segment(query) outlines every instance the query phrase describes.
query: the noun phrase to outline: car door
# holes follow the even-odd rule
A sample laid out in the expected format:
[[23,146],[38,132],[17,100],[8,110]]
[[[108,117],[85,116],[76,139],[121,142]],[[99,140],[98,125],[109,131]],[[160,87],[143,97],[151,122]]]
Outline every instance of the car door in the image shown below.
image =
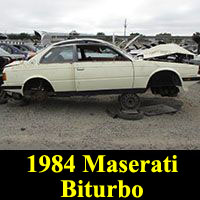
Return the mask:
[[75,75],[76,91],[85,91],[106,90],[128,89],[133,87],[133,81],[134,73],[132,61],[127,58],[112,48],[108,46],[97,44],[88,44],[84,45],[77,45],[77,58],[78,56],[77,62],[74,63],[75,71]]
[[47,52],[42,58],[40,62],[38,70],[39,76],[45,77],[51,83],[53,87],[56,92],[61,92],[74,91],[76,90],[75,86],[74,73],[74,68],[73,64],[74,56],[74,46],[61,46],[57,47],[54,47]]

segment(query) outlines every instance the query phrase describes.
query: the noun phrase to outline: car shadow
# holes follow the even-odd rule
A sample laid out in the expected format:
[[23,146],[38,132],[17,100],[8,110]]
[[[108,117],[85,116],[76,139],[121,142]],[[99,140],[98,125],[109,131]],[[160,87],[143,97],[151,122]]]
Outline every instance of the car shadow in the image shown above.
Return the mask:
[[[57,112],[61,111],[66,110],[73,112],[83,112],[88,113],[93,112],[91,113],[98,112],[103,112],[108,108],[113,105],[117,105],[118,103],[118,97],[116,96],[97,96],[93,97],[81,97],[59,98],[50,98],[45,102],[40,103],[32,102],[28,105],[27,105],[29,109],[38,110],[38,109],[43,110],[45,110]],[[179,110],[183,105],[182,101],[176,98],[167,98],[150,96],[144,97],[146,96],[142,96],[141,99],[141,107],[156,105],[160,105],[161,104],[173,107],[174,108]],[[13,104],[11,105],[7,104],[11,107],[17,107],[19,106]]]

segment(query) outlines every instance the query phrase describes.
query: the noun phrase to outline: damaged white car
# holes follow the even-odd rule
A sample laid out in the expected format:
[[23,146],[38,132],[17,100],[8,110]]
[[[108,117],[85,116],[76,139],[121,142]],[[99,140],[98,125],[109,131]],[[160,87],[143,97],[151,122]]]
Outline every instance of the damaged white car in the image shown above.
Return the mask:
[[144,60],[147,58],[139,59],[135,59],[131,56],[110,43],[101,40],[89,39],[76,39],[57,43],[52,45],[40,52],[34,57],[28,61],[15,62],[7,66],[3,72],[3,79],[4,83],[2,89],[11,97],[17,100],[23,100],[32,98],[42,100],[50,96],[55,97],[81,95],[120,94],[119,101],[123,108],[128,109],[136,108],[139,104],[138,93],[143,93],[150,89],[155,94],[174,97],[179,93],[179,88],[186,90],[193,84],[200,80],[199,70],[199,66],[183,63],[179,63],[154,60]]

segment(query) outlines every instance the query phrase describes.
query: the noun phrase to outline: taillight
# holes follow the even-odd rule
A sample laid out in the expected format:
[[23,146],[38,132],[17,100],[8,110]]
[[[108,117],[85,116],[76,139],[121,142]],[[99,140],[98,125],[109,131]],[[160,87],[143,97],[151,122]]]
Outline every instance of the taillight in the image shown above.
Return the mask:
[[7,80],[6,73],[3,73],[2,80],[5,81]]

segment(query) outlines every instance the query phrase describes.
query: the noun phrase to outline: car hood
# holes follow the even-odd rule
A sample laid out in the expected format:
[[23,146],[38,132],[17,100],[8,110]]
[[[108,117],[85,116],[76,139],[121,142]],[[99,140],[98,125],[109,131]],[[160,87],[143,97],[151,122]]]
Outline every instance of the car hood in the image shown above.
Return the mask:
[[21,60],[19,61],[15,61],[8,64],[3,68],[6,68],[11,67],[23,64],[25,64],[23,63],[27,61]]
[[158,45],[149,49],[145,50],[143,50],[143,52],[139,55],[143,56],[143,59],[147,59],[160,57],[169,55],[178,54],[182,54],[192,56],[194,57],[195,55],[189,51],[183,48],[176,44],[165,44],[161,45]]

